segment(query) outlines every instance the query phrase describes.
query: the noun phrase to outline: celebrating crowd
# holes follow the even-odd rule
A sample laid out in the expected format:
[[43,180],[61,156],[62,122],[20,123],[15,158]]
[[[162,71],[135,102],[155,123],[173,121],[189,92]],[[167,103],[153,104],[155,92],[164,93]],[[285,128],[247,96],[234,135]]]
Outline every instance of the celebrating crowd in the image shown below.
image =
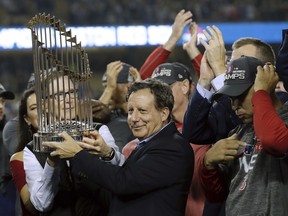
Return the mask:
[[[32,72],[19,104],[18,115],[12,119],[7,119],[5,113],[5,100],[13,100],[15,95],[0,84],[1,165],[0,198],[0,215],[93,215],[128,216],[132,215],[155,216],[169,215],[174,216],[223,216],[288,215],[287,199],[288,193],[288,160],[286,156],[288,149],[288,101],[288,65],[286,60],[288,55],[288,31],[283,28],[281,47],[276,51],[266,42],[253,37],[240,38],[234,42],[230,50],[226,50],[221,29],[214,25],[203,30],[206,40],[200,38],[200,46],[205,47],[202,54],[197,46],[197,24],[191,11],[181,9],[174,18],[171,34],[167,41],[153,51],[139,69],[135,68],[132,62],[114,61],[108,64],[102,78],[104,90],[101,96],[90,101],[91,110],[95,127],[89,135],[77,140],[64,130],[58,135],[61,139],[44,140],[42,144],[52,152],[37,152],[33,147],[40,125],[47,121],[39,111],[38,106],[49,107],[49,118],[57,121],[82,119],[78,111],[81,104],[75,94],[77,85],[63,70],[50,71],[58,74],[49,80],[38,80]],[[175,48],[182,35],[184,29],[188,24],[191,38],[181,46],[191,61],[189,66],[179,62],[169,61],[169,57]],[[53,93],[52,97],[44,97],[38,105],[36,98],[39,90],[37,82],[45,83],[46,88]],[[199,77],[195,81],[192,77]]]
[[202,22],[228,22],[259,21],[278,21],[287,20],[287,12],[288,4],[286,0],[251,0],[247,1],[243,0],[197,0],[193,1],[181,0],[176,1],[170,0],[136,0],[132,1],[126,0],[108,0],[104,1],[96,0],[64,0],[60,1],[42,0],[31,1],[11,0],[0,0],[0,26],[25,26],[31,15],[41,12],[45,12],[59,17],[70,25],[111,25],[156,24],[169,24],[173,22],[176,13],[183,7],[191,10],[196,18]]

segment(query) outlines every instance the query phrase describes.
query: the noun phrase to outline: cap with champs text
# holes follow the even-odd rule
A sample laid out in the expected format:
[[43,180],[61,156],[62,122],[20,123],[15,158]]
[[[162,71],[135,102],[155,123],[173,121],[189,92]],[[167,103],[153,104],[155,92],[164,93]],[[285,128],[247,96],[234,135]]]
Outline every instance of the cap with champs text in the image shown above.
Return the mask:
[[255,81],[258,65],[263,66],[264,64],[258,59],[254,57],[242,56],[241,57],[232,61],[228,66],[225,74],[224,85],[224,86],[217,91],[213,96],[214,99],[222,95],[226,95],[231,97],[235,97],[241,95],[253,85]]
[[0,84],[0,97],[3,97],[4,99],[13,100],[15,97],[14,93],[10,91],[7,91],[1,83]]
[[161,64],[154,70],[152,75],[151,78],[154,78],[167,84],[170,85],[177,81],[182,81],[186,79],[188,79],[191,85],[192,81],[191,73],[189,69],[189,68],[182,64],[177,62],[173,62],[175,63],[165,63]]

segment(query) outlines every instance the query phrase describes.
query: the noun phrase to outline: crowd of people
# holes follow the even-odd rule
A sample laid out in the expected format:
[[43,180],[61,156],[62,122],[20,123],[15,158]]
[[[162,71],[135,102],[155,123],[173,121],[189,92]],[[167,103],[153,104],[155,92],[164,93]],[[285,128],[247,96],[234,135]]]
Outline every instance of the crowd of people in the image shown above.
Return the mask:
[[[18,116],[8,121],[5,116],[5,101],[14,99],[15,95],[0,85],[1,156],[0,207],[0,215],[104,215],[162,215],[181,216],[288,215],[287,205],[288,137],[287,125],[288,117],[288,71],[287,60],[288,50],[288,31],[283,28],[281,48],[275,52],[270,44],[256,38],[240,38],[234,42],[230,51],[226,50],[221,29],[213,25],[203,30],[206,40],[200,38],[200,44],[205,48],[202,54],[197,45],[197,25],[191,11],[182,9],[174,16],[172,31],[167,41],[153,50],[139,70],[133,66],[133,62],[110,61],[102,78],[104,90],[99,98],[91,100],[91,109],[93,120],[97,125],[89,135],[80,140],[75,140],[65,129],[57,135],[62,139],[44,140],[43,146],[52,150],[50,153],[33,151],[34,137],[40,126],[50,121],[40,117],[38,106],[49,107],[49,117],[57,122],[80,120],[77,85],[71,77],[63,71],[54,68],[49,73],[56,73],[51,80],[40,80],[53,95],[37,101],[36,95],[40,85],[32,73],[20,102]],[[169,60],[187,24],[190,30],[190,38],[182,47],[190,60],[189,65]]]
[[138,0],[131,1],[125,0],[116,0],[98,1],[86,0],[60,1],[38,0],[39,1],[0,0],[0,26],[25,26],[27,21],[31,17],[40,12],[45,12],[63,18],[65,22],[69,21],[69,25],[90,25],[141,24],[168,24],[173,22],[174,14],[183,7],[193,10],[195,17],[203,22],[222,22],[264,21],[278,21],[287,20],[287,12],[288,5],[285,0],[251,0],[247,1],[239,0],[206,0],[202,1],[198,0],[193,1],[183,0],[179,1],[165,0],[148,0],[150,1]]

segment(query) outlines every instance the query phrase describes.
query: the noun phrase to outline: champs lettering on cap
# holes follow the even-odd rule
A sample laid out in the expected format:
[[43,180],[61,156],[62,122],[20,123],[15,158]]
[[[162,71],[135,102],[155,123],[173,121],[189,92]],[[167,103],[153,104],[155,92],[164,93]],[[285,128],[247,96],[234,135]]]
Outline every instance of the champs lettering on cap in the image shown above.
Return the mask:
[[254,83],[256,77],[257,69],[258,65],[263,66],[264,64],[258,59],[254,57],[243,56],[239,58],[232,61],[228,66],[225,75],[224,86],[216,92],[213,96],[214,99],[222,95],[226,95],[231,97],[239,96],[242,94],[251,87]]
[[154,70],[152,75],[151,78],[154,78],[167,84],[170,85],[177,81],[182,81],[186,79],[188,79],[191,85],[192,81],[191,73],[189,69],[189,68],[182,64],[177,62],[174,63],[165,63],[161,64]]

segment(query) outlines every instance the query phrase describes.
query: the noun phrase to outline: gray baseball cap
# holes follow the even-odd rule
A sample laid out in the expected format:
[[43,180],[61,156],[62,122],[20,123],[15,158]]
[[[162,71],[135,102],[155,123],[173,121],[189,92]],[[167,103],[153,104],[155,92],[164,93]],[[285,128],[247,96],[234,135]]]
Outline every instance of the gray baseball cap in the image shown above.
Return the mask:
[[0,97],[4,97],[2,98],[9,100],[13,100],[15,97],[14,93],[10,91],[7,91],[1,83],[0,84]]

